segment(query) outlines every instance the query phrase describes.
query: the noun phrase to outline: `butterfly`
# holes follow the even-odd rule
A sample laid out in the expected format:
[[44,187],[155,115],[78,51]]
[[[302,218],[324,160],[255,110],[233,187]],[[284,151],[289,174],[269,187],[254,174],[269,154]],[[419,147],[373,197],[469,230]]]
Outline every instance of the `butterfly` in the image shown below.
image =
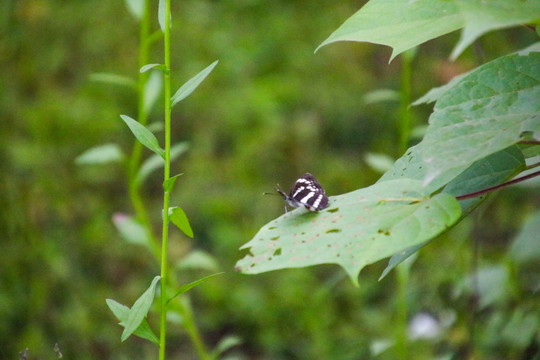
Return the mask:
[[288,195],[277,185],[275,189],[284,199],[290,206],[297,207],[303,206],[310,211],[319,211],[325,209],[328,205],[329,200],[323,188],[313,175],[309,173],[306,173],[300,177],[291,188]]

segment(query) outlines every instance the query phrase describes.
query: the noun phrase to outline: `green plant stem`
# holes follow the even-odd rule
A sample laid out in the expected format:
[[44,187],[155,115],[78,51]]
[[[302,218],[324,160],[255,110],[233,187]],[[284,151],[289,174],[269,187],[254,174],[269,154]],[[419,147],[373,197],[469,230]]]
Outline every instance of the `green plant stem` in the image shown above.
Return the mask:
[[207,360],[212,359],[208,352],[204,344],[197,328],[194,321],[192,312],[188,304],[185,304],[184,301],[185,297],[181,295],[180,301],[175,304],[178,311],[182,316],[183,321],[183,325],[196,349],[199,359],[203,360]]
[[[159,247],[156,239],[153,233],[146,209],[140,193],[140,183],[137,179],[137,176],[141,161],[143,145],[139,142],[135,141],[129,163],[128,168],[128,179],[129,193],[132,204],[136,214],[136,218],[143,226],[150,241],[154,255],[159,258]],[[144,9],[140,24],[139,45],[139,57],[138,61],[139,69],[143,66],[148,63],[150,38],[150,0],[145,0],[144,5]],[[139,73],[137,90],[138,100],[137,119],[141,124],[146,125],[148,120],[148,115],[144,102],[145,88],[148,77],[148,72],[143,73]]]
[[398,293],[397,296],[397,314],[398,320],[396,326],[395,342],[396,358],[405,360],[408,359],[407,348],[407,311],[406,290],[408,281],[409,263],[401,263],[397,268]]
[[414,49],[402,53],[401,59],[402,63],[401,86],[401,100],[399,122],[399,140],[398,155],[400,156],[405,153],[408,147],[408,143],[411,130],[411,115],[410,111],[411,95],[411,75],[412,71],[411,66],[412,60],[414,56]]
[[[170,193],[164,190],[163,213],[163,222],[161,252],[161,280],[160,284],[161,294],[160,335],[160,345],[159,360],[165,360],[166,336],[166,322],[168,307],[167,287],[171,284],[178,284],[174,272],[169,273],[167,253],[169,214]],[[166,0],[165,5],[164,44],[164,63],[165,67],[164,76],[165,123],[165,149],[164,182],[170,178],[170,159],[171,137],[171,115],[172,105],[171,101],[170,54],[170,0]],[[206,360],[211,358],[205,347],[194,321],[192,312],[189,306],[182,301],[178,301],[173,305],[183,318],[183,324],[193,343],[200,359]]]
[[[164,35],[164,63],[165,67],[164,76],[164,95],[165,117],[165,148],[164,181],[167,181],[170,177],[170,164],[171,104],[170,59],[170,0],[166,0]],[[168,237],[169,209],[170,192],[164,190],[163,211],[163,218],[161,262],[161,280],[160,284],[161,292],[160,337],[160,343],[159,360],[165,360],[166,334],[167,302],[168,267],[167,254]]]
[[[400,156],[405,153],[408,147],[408,143],[411,130],[411,115],[410,111],[411,95],[411,74],[412,72],[411,65],[416,49],[412,49],[402,54],[401,99],[399,122],[399,140],[398,155]],[[397,302],[397,316],[398,320],[396,325],[395,344],[396,358],[403,359],[408,359],[407,348],[407,309],[406,292],[408,280],[409,263],[403,263],[397,267],[397,279],[398,285]]]

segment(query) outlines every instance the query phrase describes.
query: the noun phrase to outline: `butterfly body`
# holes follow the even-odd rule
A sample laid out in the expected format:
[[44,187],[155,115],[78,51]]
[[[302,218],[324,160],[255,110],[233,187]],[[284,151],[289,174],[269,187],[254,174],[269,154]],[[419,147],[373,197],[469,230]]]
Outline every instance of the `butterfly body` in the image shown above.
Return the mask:
[[310,211],[318,211],[322,210],[328,206],[328,198],[323,188],[313,175],[306,173],[299,178],[291,188],[289,194],[284,193],[277,185],[276,190],[291,207],[304,207]]

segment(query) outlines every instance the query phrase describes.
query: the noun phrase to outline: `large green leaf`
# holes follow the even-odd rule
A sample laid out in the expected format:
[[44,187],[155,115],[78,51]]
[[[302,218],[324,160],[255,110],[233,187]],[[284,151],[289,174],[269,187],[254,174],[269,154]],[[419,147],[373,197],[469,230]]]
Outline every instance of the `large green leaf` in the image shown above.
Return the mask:
[[520,141],[523,132],[530,131],[533,135],[540,136],[540,72],[540,53],[532,52],[526,55],[515,54],[503,57],[486,64],[471,72],[440,97],[430,118],[426,134],[420,145],[426,169],[425,184],[435,181],[441,183],[447,182],[478,160],[512,145]]
[[488,32],[493,30],[516,26],[540,20],[540,1],[536,0],[491,0],[487,1],[483,0],[453,0],[457,5],[465,23],[460,40],[452,52],[451,58],[456,59],[463,51],[467,47],[479,37]]
[[[525,160],[518,146],[515,145],[502,151],[498,152],[476,162],[445,186],[443,192],[448,193],[454,196],[459,196],[472,193],[498,185],[510,179],[519,172],[525,170]],[[429,240],[424,243],[413,246],[392,256],[388,265],[383,272],[380,279],[384,278],[392,269],[404,260],[416,252],[430,241]],[[485,200],[486,196],[485,195],[472,198],[459,201],[462,211],[462,217],[464,217]]]
[[[417,105],[431,103],[436,101],[445,93],[456,85],[461,81],[463,77],[468,76],[469,72],[463,73],[454,77],[446,84],[439,87],[433,88],[420,98],[413,102],[412,105]],[[540,41],[516,52],[514,53],[523,56],[527,55],[531,52],[540,52]]]
[[451,0],[371,0],[347,20],[317,48],[338,41],[352,41],[376,43],[386,45],[393,48],[391,59],[406,50],[432,39],[456,30],[463,28],[461,39],[452,52],[452,58],[456,57],[468,46],[479,37],[489,31],[534,22],[540,18],[540,2],[536,0]]
[[283,215],[264,226],[251,241],[245,244],[242,249],[250,249],[250,253],[237,263],[237,270],[249,274],[254,274],[278,269],[302,267],[326,263],[333,263],[342,266],[356,285],[359,272],[366,265],[392,255],[413,245],[421,243],[439,234],[459,219],[461,213],[459,205],[455,198],[447,194],[439,194],[430,198],[420,181],[404,179],[386,181],[347,194],[331,197],[329,207],[321,212],[309,212],[304,209],[297,209]]
[[432,39],[461,28],[464,24],[463,18],[454,2],[446,0],[420,0],[416,1],[404,0],[371,0],[358,11],[348,19],[317,48],[338,41],[354,41],[375,43],[389,46],[393,48],[391,59],[406,50]]

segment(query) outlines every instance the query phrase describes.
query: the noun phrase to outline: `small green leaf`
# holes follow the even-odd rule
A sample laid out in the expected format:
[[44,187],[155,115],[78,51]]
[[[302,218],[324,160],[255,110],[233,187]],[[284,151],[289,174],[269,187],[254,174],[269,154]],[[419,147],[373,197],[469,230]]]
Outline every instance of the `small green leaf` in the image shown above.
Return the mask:
[[389,89],[377,89],[365,94],[362,98],[363,102],[367,105],[384,102],[388,102],[399,103],[401,96],[399,92],[395,90]]
[[130,13],[138,20],[142,19],[144,11],[144,0],[125,0],[126,5]]
[[122,119],[128,126],[136,138],[145,146],[159,155],[163,158],[165,157],[165,153],[163,149],[159,145],[157,138],[145,127],[137,121],[126,115],[120,115]]
[[[158,15],[158,21],[161,29],[163,33],[165,32],[166,20],[166,1],[164,0],[159,0]],[[170,18],[169,24],[171,27],[172,21],[172,17],[170,14],[169,20]]]
[[464,73],[459,75],[458,75],[451,79],[447,84],[437,87],[433,88],[420,98],[415,101],[410,105],[415,106],[422,104],[428,104],[436,101],[447,91],[460,82],[462,78],[469,73]]
[[181,101],[191,94],[201,83],[210,73],[217,64],[218,62],[217,60],[214,62],[199,73],[189,80],[179,88],[175,94],[171,97],[172,106]]
[[[146,178],[155,170],[164,166],[164,161],[162,157],[158,155],[152,155],[142,164],[137,175],[137,181],[142,184]],[[189,148],[189,144],[186,142],[176,144],[171,147],[170,156],[171,161],[175,160]]]
[[119,146],[116,144],[110,143],[112,144],[106,144],[89,149],[80,155],[75,159],[75,163],[79,165],[96,164],[101,164],[119,162],[125,158]]
[[393,158],[386,154],[378,153],[366,153],[364,157],[364,161],[374,170],[383,173],[387,171],[392,168],[394,162]]
[[483,309],[489,306],[498,304],[501,305],[507,303],[514,294],[512,290],[512,285],[510,279],[509,268],[501,264],[497,265],[480,267],[477,271],[466,278],[461,285],[461,291],[468,295],[477,297],[478,305],[479,309]]
[[148,78],[145,84],[144,91],[144,109],[147,114],[155,104],[158,99],[161,92],[163,80],[162,74],[158,71],[153,71]]
[[212,352],[213,358],[217,359],[220,358],[220,355],[231,348],[238,345],[242,344],[242,340],[239,337],[235,336],[227,336],[220,340],[219,342],[215,348]]
[[540,232],[540,211],[535,212],[525,222],[517,235],[514,239],[509,252],[510,257],[515,261],[520,264],[531,262],[531,263],[540,261],[540,248],[538,240],[539,239],[538,235]]
[[113,222],[115,226],[124,240],[130,243],[141,245],[146,247],[151,250],[152,248],[150,241],[151,241],[144,226],[139,223],[132,217],[125,214],[119,213],[113,214]]
[[224,272],[220,272],[205,277],[200,279],[184,285],[179,288],[175,295],[171,297],[168,301],[168,303],[178,296],[188,291],[194,287],[199,285],[208,280],[214,277],[219,275],[224,274]]
[[185,212],[179,207],[174,207],[169,209],[170,213],[170,220],[186,235],[192,239],[194,235]]
[[125,322],[125,328],[122,334],[121,339],[122,342],[126,340],[140,325],[144,319],[145,319],[154,299],[156,286],[161,276],[156,276],[153,280],[150,286],[137,300],[134,304],[130,311],[127,319]]
[[182,173],[180,174],[178,174],[164,181],[163,186],[165,192],[170,193],[174,187],[175,182],[178,177],[184,174]]
[[384,270],[380,277],[379,277],[378,281],[380,281],[395,267],[415,253],[429,242],[429,241],[421,243],[408,248],[393,255],[390,259],[388,265]]
[[189,252],[186,256],[181,259],[176,263],[175,268],[182,270],[203,270],[207,271],[212,272],[218,271],[219,267],[218,263],[214,257],[208,253],[200,250],[194,250]]
[[162,72],[166,69],[165,65],[161,64],[153,63],[155,64],[149,64],[145,65],[140,69],[140,73],[143,73],[148,71],[152,69],[158,69],[162,71]]
[[[113,313],[120,322],[120,325],[124,327],[130,312],[130,308],[111,299],[105,299],[108,306]],[[137,329],[133,334],[141,338],[146,339],[152,342],[157,345],[159,345],[159,340],[155,334],[152,331],[145,318]]]
[[88,76],[90,81],[100,82],[117,85],[130,87],[136,90],[137,84],[133,79],[128,77],[116,74],[110,73],[94,73]]

